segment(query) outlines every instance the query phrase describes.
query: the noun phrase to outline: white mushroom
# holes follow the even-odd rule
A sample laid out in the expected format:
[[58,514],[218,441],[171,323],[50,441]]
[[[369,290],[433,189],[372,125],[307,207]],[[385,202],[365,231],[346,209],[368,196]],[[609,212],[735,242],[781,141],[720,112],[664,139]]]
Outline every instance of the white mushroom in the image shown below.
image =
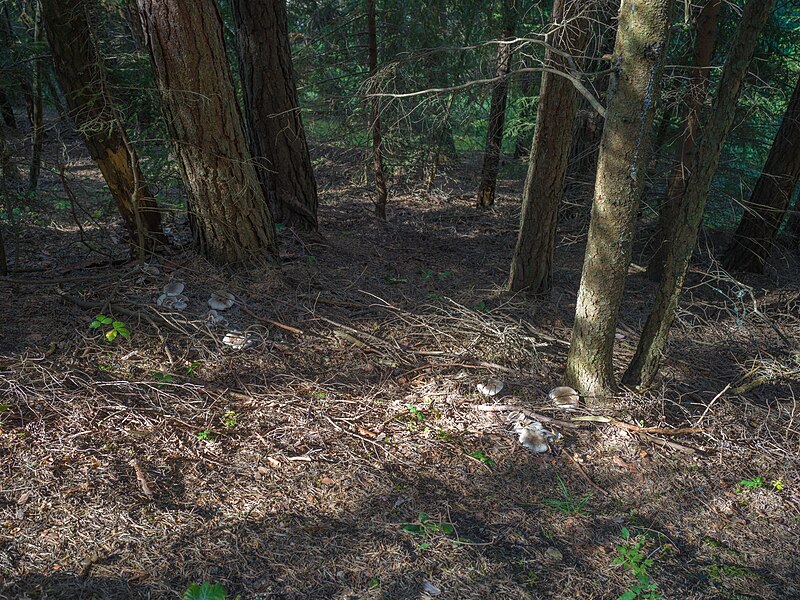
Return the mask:
[[235,296],[228,292],[213,292],[208,301],[208,305],[211,309],[219,311],[220,310],[226,310],[233,306],[235,302]]
[[228,321],[225,317],[221,315],[215,310],[211,308],[207,315],[208,324],[210,327],[215,326],[228,327]]
[[486,382],[480,383],[477,386],[478,391],[482,394],[486,396],[492,397],[497,395],[503,390],[504,386],[504,382],[497,379],[488,379]]
[[185,295],[170,296],[165,293],[160,295],[157,301],[157,305],[170,309],[179,310],[185,310],[188,306],[188,299]]
[[224,344],[237,350],[241,350],[253,346],[255,343],[255,339],[248,335],[237,331],[230,331],[225,334],[222,341]]
[[141,267],[141,271],[147,275],[156,276],[160,274],[161,272],[159,268],[156,264],[148,263],[144,263]]
[[578,392],[574,389],[568,386],[559,386],[552,389],[548,394],[548,398],[555,403],[557,407],[566,410],[573,410],[578,409],[580,397]]
[[545,429],[541,423],[537,422],[532,422],[526,425],[517,422],[514,426],[514,431],[519,435],[519,443],[526,448],[536,453],[546,453],[549,449],[549,442],[555,440],[555,435]]
[[163,294],[167,296],[174,297],[181,295],[185,287],[183,283],[179,282],[171,282],[164,286],[163,290]]

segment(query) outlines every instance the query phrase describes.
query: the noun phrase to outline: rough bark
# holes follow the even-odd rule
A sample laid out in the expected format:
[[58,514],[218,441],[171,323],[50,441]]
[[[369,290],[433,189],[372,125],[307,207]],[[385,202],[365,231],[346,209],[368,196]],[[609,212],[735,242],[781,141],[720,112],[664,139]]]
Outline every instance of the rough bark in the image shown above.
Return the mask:
[[[486,143],[481,178],[477,195],[477,203],[479,207],[488,207],[493,205],[495,200],[496,184],[499,169],[506,113],[506,108],[510,81],[508,77],[511,68],[512,48],[511,43],[501,43],[498,47],[496,62],[496,70],[495,75],[498,80],[493,86],[490,104]],[[514,0],[503,0],[504,22],[502,40],[507,41],[513,38],[516,27],[516,6]]]
[[[547,292],[552,286],[552,265],[559,208],[562,199],[572,139],[572,132],[578,105],[578,94],[572,82],[549,71],[542,74],[541,91],[527,177],[524,188],[520,228],[510,270],[509,289],[516,292],[525,289],[533,293]],[[554,32],[549,38],[556,49],[581,55],[590,32],[590,24],[586,12],[588,3],[583,0],[556,0],[553,11]],[[548,49],[545,58],[545,64],[555,69],[570,70],[567,60]]]
[[647,320],[633,359],[623,379],[627,384],[648,387],[654,380],[675,314],[680,294],[694,247],[713,176],[716,170],[724,141],[735,117],[735,109],[760,33],[767,21],[774,0],[751,0],[745,7],[731,45],[712,110],[701,128],[702,136],[694,150],[670,234],[663,274],[655,298],[654,307]]
[[[376,216],[384,222],[386,218],[386,208],[388,193],[388,185],[383,160],[382,136],[380,114],[380,103],[378,97],[373,96],[370,101],[371,110],[369,127],[372,137],[372,154],[373,170],[376,188],[376,197],[374,201]],[[368,40],[368,65],[370,78],[375,78],[378,69],[377,34],[375,0],[367,0]]]
[[697,19],[695,43],[688,87],[684,103],[684,129],[677,145],[674,166],[668,181],[667,196],[661,207],[655,252],[648,265],[647,274],[650,279],[658,282],[662,275],[668,240],[670,225],[675,219],[683,187],[688,176],[693,153],[699,134],[701,112],[706,100],[709,85],[710,67],[717,41],[719,20],[722,4],[722,0],[706,0]]
[[278,263],[278,251],[274,224],[249,151],[224,45],[222,20],[215,0],[137,0],[147,47],[150,52],[168,131],[173,142],[188,198],[187,203],[196,243],[203,254],[217,264],[257,265],[263,262]]
[[590,225],[570,349],[564,381],[589,398],[605,397],[615,386],[612,359],[614,336],[632,249],[632,242],[642,186],[645,179],[655,105],[658,94],[658,84],[668,43],[671,0],[622,0],[616,40],[612,61],[615,71],[609,86],[609,98],[601,143]]
[[90,154],[102,173],[129,233],[132,244],[137,245],[143,242],[148,246],[163,240],[159,210],[144,181],[137,155],[127,142],[127,138],[108,88],[105,67],[90,25],[87,0],[41,0],[42,13],[57,76],[67,104],[69,116],[74,122]]
[[34,13],[33,22],[33,41],[37,53],[32,62],[32,122],[32,149],[31,162],[29,170],[29,193],[35,192],[37,188],[41,165],[41,157],[44,133],[42,88],[44,61],[41,55],[41,51],[38,47],[42,40],[42,10],[39,2],[34,1],[33,6]]
[[274,220],[283,224],[314,231],[318,228],[317,216],[318,204],[317,189],[299,107],[293,70],[285,0],[232,0],[231,5],[236,31],[238,53],[250,150],[259,167],[259,175],[264,192],[270,200],[270,206]]
[[724,258],[725,268],[762,273],[791,200],[800,180],[800,82],[799,78],[772,146],[768,159],[745,207],[745,212],[734,234],[733,241]]

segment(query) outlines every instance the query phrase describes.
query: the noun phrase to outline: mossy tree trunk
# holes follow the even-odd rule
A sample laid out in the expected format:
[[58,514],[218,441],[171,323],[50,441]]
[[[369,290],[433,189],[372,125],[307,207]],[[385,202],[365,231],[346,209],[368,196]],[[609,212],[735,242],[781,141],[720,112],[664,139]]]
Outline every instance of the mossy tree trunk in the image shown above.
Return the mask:
[[224,46],[222,17],[214,0],[137,0],[146,43],[151,56],[167,128],[173,143],[187,193],[190,220],[199,250],[214,263],[221,264],[257,265],[264,263],[278,263],[278,251],[274,225],[247,143],[244,127]]
[[[572,132],[578,105],[578,94],[573,84],[566,78],[551,72],[544,72],[542,76],[541,91],[527,177],[524,188],[520,228],[511,266],[508,286],[511,291],[527,290],[533,293],[546,293],[552,286],[552,266],[559,209],[562,198],[572,139]],[[578,56],[582,53],[591,30],[589,16],[586,11],[589,3],[582,0],[556,0],[553,10],[554,31],[548,38],[555,49]],[[545,56],[545,65],[549,68],[572,71],[567,59],[548,49]]]
[[708,92],[711,64],[718,36],[719,20],[722,4],[722,0],[706,0],[698,16],[696,30],[692,65],[684,105],[684,129],[677,145],[674,165],[668,180],[667,196],[661,206],[657,236],[656,250],[648,265],[647,274],[650,279],[658,282],[662,275],[668,240],[670,225],[675,219],[686,178],[689,176],[693,152],[699,135],[701,114]]
[[489,207],[494,205],[497,179],[499,170],[506,114],[507,101],[510,82],[508,76],[511,68],[512,46],[509,42],[514,36],[516,28],[516,0],[503,0],[503,21],[502,42],[498,45],[495,76],[497,80],[492,89],[486,141],[481,178],[477,195],[477,203],[479,207]]
[[642,187],[646,176],[654,113],[662,67],[668,44],[672,0],[622,0],[612,61],[615,70],[609,85],[609,99],[601,142],[590,225],[571,341],[564,381],[589,398],[600,398],[611,392],[615,386],[612,360],[616,326],[632,249],[632,243]]
[[269,199],[274,221],[312,231],[317,230],[318,196],[306,136],[301,117],[292,65],[285,0],[232,0],[231,5],[236,31],[238,53],[250,150],[258,165],[262,186]]
[[745,206],[745,212],[735,232],[733,241],[724,258],[724,266],[729,269],[762,273],[765,264],[800,178],[800,78],[798,80],[764,168]]
[[735,32],[712,109],[701,127],[701,137],[694,151],[688,173],[683,182],[682,191],[670,232],[663,273],[651,312],[647,320],[633,359],[623,379],[626,384],[647,387],[651,385],[657,373],[693,251],[712,180],[717,168],[723,144],[734,119],[736,106],[760,33],[768,18],[774,0],[751,0],[744,8],[741,20]]
[[133,244],[139,244],[142,235],[148,246],[163,240],[160,212],[144,181],[137,155],[128,142],[108,86],[104,64],[91,28],[87,0],[41,0],[43,21],[47,32],[56,74],[65,97],[69,112],[92,158],[97,164],[117,205]]

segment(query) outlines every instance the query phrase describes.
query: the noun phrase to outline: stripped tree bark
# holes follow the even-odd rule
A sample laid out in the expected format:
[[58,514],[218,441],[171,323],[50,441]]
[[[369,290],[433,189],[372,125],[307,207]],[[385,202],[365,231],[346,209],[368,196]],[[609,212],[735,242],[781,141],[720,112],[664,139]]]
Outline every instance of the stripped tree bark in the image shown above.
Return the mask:
[[147,189],[137,155],[127,142],[125,132],[108,87],[106,72],[90,23],[87,0],[41,0],[43,21],[47,32],[57,77],[66,100],[69,112],[93,160],[97,163],[121,214],[132,244],[140,244],[140,237],[144,237],[147,247],[163,240],[160,212],[155,201]]

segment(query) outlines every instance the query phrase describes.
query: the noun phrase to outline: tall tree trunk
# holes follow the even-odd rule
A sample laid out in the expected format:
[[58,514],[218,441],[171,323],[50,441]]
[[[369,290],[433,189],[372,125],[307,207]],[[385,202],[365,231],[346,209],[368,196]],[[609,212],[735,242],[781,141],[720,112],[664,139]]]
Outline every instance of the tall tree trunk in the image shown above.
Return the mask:
[[36,55],[33,60],[32,89],[33,93],[32,118],[32,153],[29,174],[29,194],[37,190],[41,164],[41,156],[44,132],[42,93],[42,85],[44,62],[40,45],[42,41],[42,10],[39,2],[34,0],[33,5],[34,12],[33,23],[33,41]]
[[[485,151],[481,176],[481,180],[477,194],[477,203],[479,207],[488,207],[494,205],[497,179],[499,168],[505,121],[507,100],[510,81],[508,77],[511,68],[512,48],[511,43],[500,43],[497,52],[495,77],[498,78],[492,90]],[[502,41],[507,42],[514,37],[516,27],[516,0],[503,0],[503,22]]]
[[260,166],[259,173],[264,191],[268,197],[274,221],[312,231],[317,230],[318,196],[309,151],[300,111],[292,65],[285,0],[232,0],[231,5],[235,25],[246,120],[251,153]]
[[[532,116],[537,113],[533,103],[533,98],[537,95],[541,96],[542,83],[542,79],[538,77],[534,77],[534,73],[524,73],[521,78],[520,85],[520,94],[523,98],[523,104],[520,116],[520,121],[529,122],[532,120]],[[533,146],[533,141],[534,131],[523,128],[517,135],[513,157],[516,160],[526,157],[530,157],[530,153]]]
[[712,110],[701,129],[701,137],[694,150],[670,234],[663,275],[655,299],[654,307],[647,320],[634,357],[624,377],[625,384],[647,387],[652,383],[657,373],[660,361],[675,314],[680,294],[695,244],[712,180],[717,168],[723,144],[735,116],[736,105],[757,44],[758,37],[768,18],[774,0],[751,0],[745,7],[731,45]]
[[[0,198],[7,213],[12,214],[13,209],[8,200],[8,191],[7,184],[8,180],[14,178],[16,174],[15,168],[11,161],[11,151],[8,146],[4,126],[0,123]],[[0,276],[5,276],[8,272],[7,261],[2,231],[0,227]]]
[[98,165],[121,215],[133,245],[139,245],[144,241],[147,246],[163,240],[160,212],[155,201],[146,187],[137,156],[129,144],[108,87],[105,68],[89,20],[87,0],[41,0],[42,14],[57,76],[68,106],[69,112],[92,158]]
[[161,98],[167,128],[172,139],[188,197],[187,205],[195,239],[201,252],[215,263],[253,265],[263,262],[278,263],[278,251],[274,225],[249,150],[224,45],[222,17],[214,0],[138,0],[139,11]]
[[609,99],[601,142],[593,204],[581,281],[577,299],[575,320],[564,381],[589,398],[603,397],[615,387],[612,358],[616,326],[632,250],[632,244],[641,191],[645,177],[656,101],[664,57],[667,51],[672,0],[622,0],[612,65],[616,68],[609,86]]
[[[572,132],[578,105],[577,90],[567,78],[546,71],[542,76],[541,91],[527,177],[525,183],[520,228],[512,261],[508,286],[511,291],[529,290],[534,293],[545,293],[552,286],[552,265],[559,208],[562,199],[572,139]],[[553,10],[554,33],[547,38],[556,50],[580,55],[585,47],[590,31],[590,24],[585,11],[589,3],[583,0],[556,0]],[[548,49],[545,58],[545,65],[551,68],[572,71],[567,60]]]
[[5,90],[0,90],[0,113],[2,117],[3,124],[9,128],[16,129],[17,127],[12,104]]
[[685,128],[676,149],[675,163],[668,181],[667,196],[661,207],[655,252],[648,265],[647,274],[650,279],[657,281],[661,278],[666,255],[670,226],[675,220],[683,188],[689,172],[693,151],[699,134],[701,112],[706,100],[709,84],[710,68],[718,36],[718,25],[722,4],[722,0],[706,0],[697,20],[696,34],[693,59],[693,67],[690,72],[689,86],[685,96],[684,115]]
[[[370,127],[372,138],[372,159],[376,190],[375,206],[376,216],[384,222],[386,219],[386,208],[388,193],[388,188],[386,175],[383,162],[382,147],[382,138],[380,114],[380,104],[378,96],[373,96],[370,101],[371,108]],[[377,75],[378,67],[377,36],[375,0],[367,0],[368,40],[368,65],[370,77],[373,78]]]
[[724,264],[726,268],[754,272],[763,272],[765,264],[800,178],[800,82],[799,78],[763,170],[745,206],[745,212],[735,232],[732,244],[725,255]]
[[799,193],[794,202],[793,210],[789,212],[786,229],[795,247],[800,249],[800,195]]

